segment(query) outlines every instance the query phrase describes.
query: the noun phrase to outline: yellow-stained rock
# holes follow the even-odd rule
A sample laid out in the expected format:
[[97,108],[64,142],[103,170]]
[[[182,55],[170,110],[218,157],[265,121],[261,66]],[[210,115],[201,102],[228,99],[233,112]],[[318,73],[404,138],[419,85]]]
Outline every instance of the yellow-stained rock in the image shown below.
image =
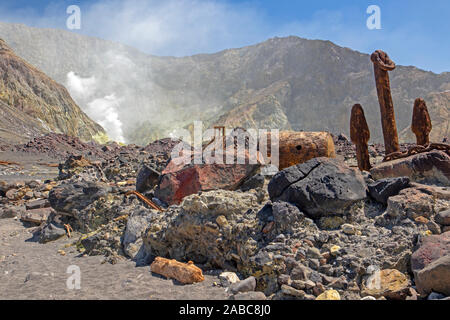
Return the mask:
[[330,250],[331,255],[335,255],[340,251],[341,247],[340,247],[336,245],[335,245],[331,247]]
[[319,224],[322,229],[330,230],[335,229],[337,229],[342,226],[341,225],[345,224],[345,220],[342,217],[338,216],[326,216],[328,217],[323,217],[320,219],[319,220]]
[[175,260],[171,260],[160,257],[157,257],[151,265],[151,272],[153,272],[164,276],[167,278],[172,278],[184,284],[191,284],[200,282],[204,281],[204,277],[201,269],[195,266],[191,260],[187,264],[179,262]]
[[365,285],[365,289],[363,290],[363,294],[373,296],[377,298],[383,296],[390,299],[395,299],[397,300],[406,298],[408,289],[410,285],[410,281],[409,277],[399,271],[395,269],[385,269],[380,271],[376,271],[373,275],[368,278]]
[[426,224],[430,221],[428,219],[422,216],[418,216],[420,217],[415,218],[415,222],[421,224]]
[[228,223],[228,222],[225,216],[221,215],[217,217],[216,222],[219,226],[223,227],[229,224]]
[[328,290],[317,296],[316,300],[340,300],[340,294],[335,290]]

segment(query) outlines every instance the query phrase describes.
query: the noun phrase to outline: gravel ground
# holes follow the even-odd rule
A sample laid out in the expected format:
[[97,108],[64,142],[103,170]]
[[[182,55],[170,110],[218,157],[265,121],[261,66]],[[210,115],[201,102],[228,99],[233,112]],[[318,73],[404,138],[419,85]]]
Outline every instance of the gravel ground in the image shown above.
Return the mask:
[[[114,265],[103,263],[104,257],[92,257],[86,256],[80,257],[75,248],[64,249],[64,245],[72,241],[66,238],[43,245],[32,241],[32,228],[25,228],[22,223],[13,219],[1,219],[0,224],[0,298],[5,300],[14,299],[64,300],[69,299],[102,299],[174,300],[227,299],[227,295],[223,287],[214,286],[214,282],[219,282],[217,276],[206,275],[204,282],[197,284],[184,286],[152,274],[149,266],[143,267],[136,267],[132,261],[120,261]],[[81,273],[81,288],[71,290],[67,288],[67,279],[72,275],[67,273],[67,268],[72,265],[79,266]],[[65,251],[65,256],[57,252],[61,249]]]

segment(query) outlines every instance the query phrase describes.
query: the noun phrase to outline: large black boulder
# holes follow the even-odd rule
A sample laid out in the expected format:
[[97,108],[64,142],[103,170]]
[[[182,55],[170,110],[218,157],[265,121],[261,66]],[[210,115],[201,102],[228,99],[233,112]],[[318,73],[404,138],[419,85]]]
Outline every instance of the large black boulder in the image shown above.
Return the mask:
[[323,216],[339,214],[346,214],[349,207],[356,202],[365,199],[367,187],[363,177],[360,172],[347,166],[344,162],[331,158],[315,158],[305,163],[290,167],[276,174],[270,182],[268,188],[270,197],[273,202],[281,200],[294,204],[309,216],[317,218]]
[[52,189],[49,194],[49,200],[51,207],[57,211],[66,213],[76,217],[81,211],[100,198],[105,197],[111,192],[111,187],[104,183],[101,183],[89,181],[80,181],[82,182],[65,183]]
[[144,193],[150,190],[159,183],[160,175],[158,171],[151,167],[146,165],[142,165],[142,166],[138,173],[136,180],[136,190],[141,193]]

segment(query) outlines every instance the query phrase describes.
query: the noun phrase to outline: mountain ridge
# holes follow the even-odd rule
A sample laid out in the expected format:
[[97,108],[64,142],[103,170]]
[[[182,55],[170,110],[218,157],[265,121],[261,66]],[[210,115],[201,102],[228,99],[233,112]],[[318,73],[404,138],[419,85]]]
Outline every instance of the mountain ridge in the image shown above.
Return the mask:
[[[382,140],[380,117],[372,64],[367,54],[336,45],[327,40],[309,40],[294,36],[283,38],[275,37],[264,42],[241,48],[227,49],[211,54],[198,54],[187,57],[156,57],[124,45],[116,45],[112,42],[59,30],[46,31],[0,23],[0,35],[12,39],[29,57],[47,73],[67,86],[67,73],[71,71],[82,77],[95,77],[98,84],[96,96],[84,100],[68,87],[76,102],[86,109],[93,99],[115,93],[122,101],[116,111],[122,123],[127,142],[145,144],[155,139],[167,136],[175,129],[187,127],[195,120],[203,120],[206,126],[220,123],[228,119],[230,123],[236,123],[229,114],[236,110],[254,110],[243,115],[247,123],[262,128],[289,128],[308,131],[328,130],[334,133],[348,133],[350,110],[353,104],[360,103],[364,108],[374,143]],[[450,89],[450,72],[438,74],[415,67],[399,65],[391,74],[391,84],[399,132],[405,131],[410,124],[414,100],[418,97],[425,97],[434,92],[440,93]],[[430,105],[432,121],[437,115],[447,112],[450,107],[444,99],[434,99],[443,105],[436,106]],[[285,83],[289,89],[274,92],[271,88],[276,87],[278,83]],[[449,135],[448,130],[438,129],[439,134]],[[243,106],[252,101],[260,101],[252,106]],[[440,141],[443,137],[434,136],[432,131],[432,139]]]
[[92,140],[95,135],[104,134],[103,128],[87,117],[71,98],[67,89],[49,77],[44,73],[20,57],[8,46],[4,40],[0,39],[0,71],[2,75],[0,82],[1,117],[0,122],[3,143],[14,142],[12,143],[22,142],[43,134],[51,132],[63,133],[80,138],[86,141]]

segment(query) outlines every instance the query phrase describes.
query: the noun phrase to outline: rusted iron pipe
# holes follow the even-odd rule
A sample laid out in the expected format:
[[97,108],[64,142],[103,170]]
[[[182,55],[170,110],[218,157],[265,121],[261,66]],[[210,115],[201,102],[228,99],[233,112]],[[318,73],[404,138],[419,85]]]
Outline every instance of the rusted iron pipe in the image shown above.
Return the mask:
[[127,196],[133,194],[135,195],[145,203],[154,209],[159,211],[162,212],[164,211],[160,208],[160,207],[150,200],[140,193],[136,191],[130,191],[125,194]]
[[380,50],[376,50],[371,56],[371,60],[374,65],[374,71],[376,83],[378,98],[380,106],[382,125],[386,155],[400,151],[399,145],[397,129],[396,125],[394,107],[390,87],[390,81],[388,71],[394,70],[396,66],[386,53]]
[[351,114],[350,125],[350,134],[351,140],[356,146],[356,155],[358,164],[358,168],[362,171],[368,171],[371,169],[370,158],[368,150],[368,142],[370,138],[370,131],[368,126],[366,120],[362,106],[359,104],[355,104],[352,108]]

